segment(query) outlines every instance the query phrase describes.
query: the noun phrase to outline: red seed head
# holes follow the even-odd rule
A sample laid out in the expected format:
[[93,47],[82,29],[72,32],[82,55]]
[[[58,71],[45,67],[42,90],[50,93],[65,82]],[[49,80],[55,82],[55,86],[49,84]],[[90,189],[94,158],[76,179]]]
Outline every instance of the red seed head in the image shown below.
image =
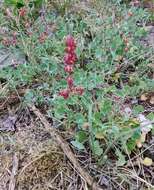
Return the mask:
[[70,75],[67,79],[67,83],[69,88],[71,89],[73,86],[74,82],[72,77]]
[[123,40],[125,44],[128,44],[129,41],[128,38],[124,37]]
[[10,45],[16,46],[17,44],[17,39],[12,39],[10,43],[12,44]]
[[71,54],[73,62],[76,62],[77,61],[77,57],[75,53],[73,53]]
[[27,21],[25,24],[25,27],[26,29],[30,27],[30,22]]
[[73,72],[73,66],[71,65],[65,65],[64,69],[65,71],[65,72],[69,73],[69,74]]
[[59,96],[61,96],[65,99],[69,98],[69,93],[71,92],[67,89],[64,89],[59,92]]
[[75,49],[75,47],[73,46],[68,46],[65,48],[65,52],[72,54],[74,53]]
[[128,12],[128,16],[130,17],[134,15],[133,14],[130,10],[130,12]]
[[68,35],[66,38],[66,46],[69,47],[74,47],[75,48],[76,47],[76,43],[73,37],[74,36]]
[[70,63],[70,58],[71,60],[70,54],[65,54],[64,59],[64,63],[66,64]]
[[84,91],[84,88],[79,86],[77,86],[76,88],[75,86],[74,92],[79,95],[83,95]]
[[17,32],[13,32],[13,37],[17,37],[18,33]]
[[39,41],[40,43],[44,43],[47,37],[46,33],[44,32],[42,33],[41,33],[39,37]]
[[27,34],[29,37],[33,35],[33,32],[29,31],[27,31]]
[[131,5],[136,6],[137,6],[137,7],[141,5],[141,2],[137,0],[134,0],[131,4]]
[[67,53],[66,55],[65,53],[64,59],[64,63],[70,65],[74,64],[77,59],[76,54],[74,53]]
[[128,47],[125,47],[124,51],[127,52],[128,52],[129,48],[128,50]]
[[20,17],[24,17],[26,15],[26,11],[27,12],[25,7],[21,8],[20,7],[19,14]]
[[2,43],[4,46],[8,46],[11,45],[10,40],[6,38],[5,37],[2,41]]

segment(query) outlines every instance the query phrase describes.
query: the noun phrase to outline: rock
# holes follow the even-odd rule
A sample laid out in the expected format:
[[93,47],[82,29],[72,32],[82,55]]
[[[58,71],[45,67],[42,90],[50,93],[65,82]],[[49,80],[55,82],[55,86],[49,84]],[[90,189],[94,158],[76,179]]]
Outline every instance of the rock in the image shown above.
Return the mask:
[[25,56],[19,51],[14,52],[16,53],[9,51],[11,50],[5,49],[0,49],[0,70],[6,67],[11,66],[17,66],[17,65],[26,63],[26,61]]

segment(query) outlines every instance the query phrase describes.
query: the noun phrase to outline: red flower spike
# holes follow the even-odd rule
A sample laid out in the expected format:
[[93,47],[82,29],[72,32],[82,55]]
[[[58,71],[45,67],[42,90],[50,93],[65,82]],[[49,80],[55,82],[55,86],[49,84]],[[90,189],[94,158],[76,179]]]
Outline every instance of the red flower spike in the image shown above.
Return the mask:
[[68,35],[66,38],[66,46],[69,47],[74,47],[75,48],[76,47],[76,43],[73,37],[74,36]]
[[72,59],[74,63],[75,62],[77,61],[77,57],[75,53],[71,54],[72,55]]
[[74,52],[76,48],[77,47],[71,46],[69,46],[65,48],[65,52],[70,53],[70,54],[73,53],[74,53]]
[[84,91],[84,88],[79,86],[77,87],[75,87],[74,92],[78,94],[79,95],[83,95]]
[[72,77],[70,75],[67,79],[67,83],[69,88],[71,89],[73,86],[74,82]]
[[74,87],[74,81],[71,75],[70,75],[73,71],[74,68],[73,67],[74,63],[76,62],[77,58],[75,51],[76,47],[76,43],[74,39],[71,35],[68,35],[66,38],[66,46],[65,51],[66,53],[63,60],[64,64],[65,64],[64,69],[65,72],[69,73],[69,75],[66,80],[67,82],[67,89],[61,90],[59,94],[61,96],[65,99],[66,99],[70,96],[70,92],[72,94],[75,94],[82,95],[84,91],[85,90],[81,87]]
[[70,65],[74,64],[76,60],[77,60],[76,55],[75,53],[67,53],[64,57],[64,63]]
[[64,63],[67,64],[69,64],[67,63],[71,61],[69,61],[70,59],[70,54],[65,54],[64,59]]
[[59,96],[61,96],[65,99],[69,98],[69,93],[71,92],[67,89],[64,89],[59,92]]
[[65,65],[64,69],[65,71],[66,72],[70,74],[73,72],[73,66],[69,65]]

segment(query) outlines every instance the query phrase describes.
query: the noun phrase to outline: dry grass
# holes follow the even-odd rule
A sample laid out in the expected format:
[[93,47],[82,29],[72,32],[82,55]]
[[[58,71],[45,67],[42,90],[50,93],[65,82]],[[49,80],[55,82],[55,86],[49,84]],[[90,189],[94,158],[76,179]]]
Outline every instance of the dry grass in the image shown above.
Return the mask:
[[18,164],[16,175],[14,175],[15,185],[16,183],[15,189],[19,190],[32,189],[42,190],[53,189],[66,189],[70,188],[79,189],[86,186],[84,181],[78,174],[73,167],[68,161],[63,153],[52,140],[49,134],[41,130],[39,121],[31,115],[29,115],[30,113],[25,110],[19,112],[21,117],[18,117],[17,126],[15,133],[2,133],[0,147],[1,145],[0,162],[0,182],[1,180],[0,187],[1,190],[8,190],[10,183],[13,170],[14,166],[14,155],[17,154]]

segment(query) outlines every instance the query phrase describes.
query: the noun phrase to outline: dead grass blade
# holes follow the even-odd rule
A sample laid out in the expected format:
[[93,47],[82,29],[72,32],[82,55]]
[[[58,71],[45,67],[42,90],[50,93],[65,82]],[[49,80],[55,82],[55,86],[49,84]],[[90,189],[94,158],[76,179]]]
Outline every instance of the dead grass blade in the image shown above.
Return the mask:
[[15,190],[16,182],[16,176],[18,169],[18,165],[19,161],[18,157],[18,153],[15,153],[13,157],[12,170],[10,178],[9,189],[7,190]]

